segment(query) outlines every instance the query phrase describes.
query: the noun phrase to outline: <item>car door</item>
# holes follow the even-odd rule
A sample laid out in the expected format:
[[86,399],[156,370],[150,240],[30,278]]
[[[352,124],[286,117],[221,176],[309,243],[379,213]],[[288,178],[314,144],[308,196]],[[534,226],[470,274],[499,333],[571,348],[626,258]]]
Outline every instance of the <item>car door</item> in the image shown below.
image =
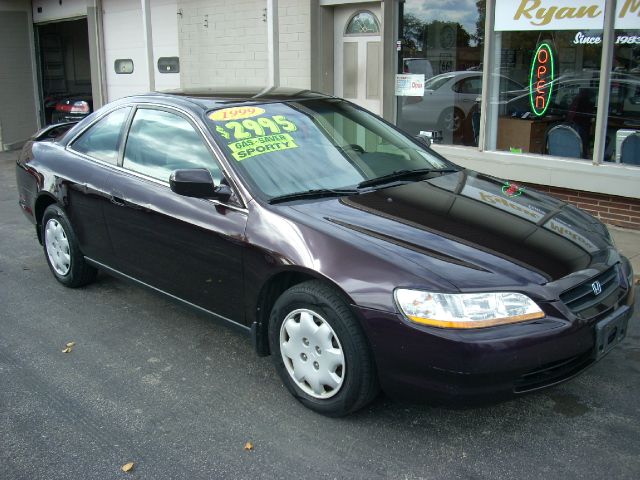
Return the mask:
[[105,216],[117,259],[117,269],[153,287],[229,319],[241,321],[243,284],[242,271],[242,254],[247,216],[246,210],[231,200],[226,204],[210,200],[187,197],[176,194],[169,188],[169,177],[172,171],[183,168],[208,168],[217,184],[223,180],[222,171],[201,133],[185,114],[171,108],[138,106],[131,121],[122,155],[122,168],[111,194],[113,200],[105,211]]
[[67,149],[68,160],[61,164],[59,168],[67,168],[69,172],[65,177],[67,189],[67,211],[83,254],[90,258],[106,265],[112,265],[114,261],[114,253],[103,215],[104,206],[109,205],[112,186],[112,176],[117,170],[119,152],[127,120],[132,110],[131,106],[124,106],[107,113],[71,141]]

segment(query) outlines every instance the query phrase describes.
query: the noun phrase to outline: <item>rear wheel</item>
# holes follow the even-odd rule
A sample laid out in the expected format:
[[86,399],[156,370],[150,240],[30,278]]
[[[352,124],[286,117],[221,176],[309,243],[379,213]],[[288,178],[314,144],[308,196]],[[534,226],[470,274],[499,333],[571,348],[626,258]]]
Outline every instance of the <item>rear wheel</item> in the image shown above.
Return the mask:
[[271,351],[276,370],[291,393],[303,404],[316,412],[330,416],[342,416],[360,409],[376,397],[378,386],[373,359],[362,329],[347,304],[336,291],[319,281],[309,281],[290,288],[278,299],[271,313],[269,331]]
[[51,271],[56,279],[65,286],[72,288],[83,286],[95,280],[97,273],[95,268],[87,264],[79,248],[77,240],[66,215],[62,209],[56,205],[51,205],[44,211],[42,222],[42,236],[45,255]]

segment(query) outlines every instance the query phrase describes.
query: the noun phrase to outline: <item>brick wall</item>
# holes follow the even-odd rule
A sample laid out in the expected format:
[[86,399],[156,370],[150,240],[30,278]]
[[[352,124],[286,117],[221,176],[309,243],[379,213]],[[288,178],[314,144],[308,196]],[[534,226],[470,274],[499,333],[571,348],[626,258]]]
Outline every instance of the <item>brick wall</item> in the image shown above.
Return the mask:
[[530,186],[538,190],[548,193],[553,196],[569,203],[573,204],[599,219],[605,223],[635,230],[640,230],[640,199],[635,199],[610,195],[538,185],[534,185],[530,184]]
[[263,10],[267,3],[263,0],[178,0],[178,30],[181,65],[181,85],[185,88],[219,86],[230,86],[263,85],[266,81],[267,71],[266,24],[263,20]]
[[310,39],[310,0],[279,0],[279,22],[280,84],[284,87],[291,87],[310,88],[310,68],[311,62]]
[[[267,57],[267,25],[264,19],[266,0],[178,0],[178,30],[181,65],[181,86],[185,88],[219,86],[266,86],[268,72]],[[308,88],[310,84],[310,2],[306,0],[279,0],[280,75],[282,86]]]

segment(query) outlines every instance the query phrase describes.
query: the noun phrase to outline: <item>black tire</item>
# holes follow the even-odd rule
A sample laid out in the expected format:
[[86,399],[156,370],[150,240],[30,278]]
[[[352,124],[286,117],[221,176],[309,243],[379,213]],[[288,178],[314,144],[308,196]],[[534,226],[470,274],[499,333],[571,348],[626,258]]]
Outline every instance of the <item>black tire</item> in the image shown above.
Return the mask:
[[[344,416],[363,407],[372,401],[378,393],[379,389],[373,357],[363,331],[348,304],[333,288],[319,281],[309,281],[294,286],[284,292],[276,302],[271,312],[269,324],[269,339],[272,358],[277,371],[289,391],[305,406],[323,415],[334,417]],[[280,335],[282,326],[285,320],[291,313],[301,309],[310,311],[329,324],[338,340],[344,357],[344,375],[341,385],[330,398],[317,398],[304,391],[292,377],[285,365],[281,348]]]
[[[97,269],[87,264],[82,253],[79,248],[77,240],[68,218],[63,210],[58,206],[54,204],[47,207],[43,215],[42,222],[42,229],[41,236],[46,260],[53,275],[63,285],[70,288],[77,288],[88,284],[94,281],[97,275]],[[52,255],[55,256],[55,250],[48,251],[47,230],[48,225],[62,229],[62,237],[69,245],[61,249],[69,255],[68,267],[60,268],[56,268],[52,263]],[[60,270],[66,270],[66,273]]]

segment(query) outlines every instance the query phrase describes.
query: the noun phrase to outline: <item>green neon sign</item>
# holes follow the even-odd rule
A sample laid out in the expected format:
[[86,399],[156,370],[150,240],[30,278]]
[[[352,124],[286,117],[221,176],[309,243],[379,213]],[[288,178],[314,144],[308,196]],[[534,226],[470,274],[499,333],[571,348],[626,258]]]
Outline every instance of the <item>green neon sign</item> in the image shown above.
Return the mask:
[[552,83],[555,77],[553,52],[552,47],[548,42],[543,42],[538,47],[532,61],[529,88],[529,92],[532,113],[537,116],[543,116],[548,108],[551,101],[553,87]]

